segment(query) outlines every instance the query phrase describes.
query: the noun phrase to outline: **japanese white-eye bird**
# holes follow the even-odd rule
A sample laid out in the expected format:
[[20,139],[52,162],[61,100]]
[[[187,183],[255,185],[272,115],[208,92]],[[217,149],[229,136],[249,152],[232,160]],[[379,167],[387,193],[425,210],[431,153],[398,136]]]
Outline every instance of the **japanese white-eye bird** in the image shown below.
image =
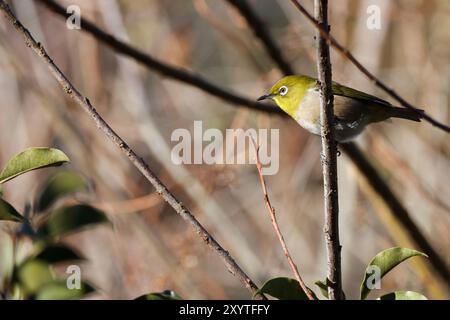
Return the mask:
[[[395,107],[388,102],[377,97],[333,82],[332,86],[332,90],[334,98],[334,129],[336,142],[344,142],[350,140],[362,132],[366,125],[371,123],[383,121],[392,118],[401,118],[419,122],[422,117],[420,111],[398,107]],[[268,94],[261,96],[258,100],[272,99],[285,112],[294,119],[304,128],[310,132],[317,135],[321,135],[320,116],[320,95],[318,83],[316,79],[306,76],[291,75],[283,78],[273,85]]]

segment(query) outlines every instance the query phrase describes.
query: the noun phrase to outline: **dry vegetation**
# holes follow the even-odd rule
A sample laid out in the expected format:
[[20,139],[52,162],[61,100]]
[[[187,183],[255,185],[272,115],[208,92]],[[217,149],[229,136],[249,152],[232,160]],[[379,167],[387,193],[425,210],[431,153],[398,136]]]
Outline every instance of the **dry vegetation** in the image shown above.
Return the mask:
[[[171,190],[190,208],[197,218],[234,257],[251,278],[259,285],[273,276],[291,275],[267,215],[255,165],[173,165],[170,156],[172,131],[177,128],[192,129],[194,120],[202,120],[204,128],[280,128],[280,171],[265,179],[286,241],[305,281],[310,284],[326,275],[326,260],[323,236],[323,195],[320,159],[320,138],[311,135],[287,118],[232,106],[199,90],[164,77],[111,50],[81,31],[67,29],[63,20],[31,0],[11,1],[19,18],[45,46],[62,70],[114,128],[133,146]],[[92,182],[92,192],[77,199],[105,209],[115,228],[100,227],[67,237],[66,241],[76,246],[89,260],[82,265],[83,275],[101,290],[93,298],[132,298],[147,292],[172,289],[185,298],[249,298],[248,294],[212,251],[208,250],[193,231],[154,192],[150,185],[105,138],[72,101],[68,100],[43,65],[24,45],[4,19],[0,19],[0,164],[4,164],[12,155],[29,146],[53,146],[63,150],[73,161],[66,168],[81,174]],[[164,61],[199,73],[212,82],[253,99],[261,95],[271,84],[282,76],[238,12],[224,1],[193,0],[181,1],[129,0],[72,0],[59,3],[80,5],[83,15],[109,32]],[[368,68],[409,101],[445,123],[450,123],[450,4],[447,0],[370,1],[382,8],[382,29],[370,31],[366,27],[368,1],[358,0],[330,0],[330,22],[334,36]],[[373,125],[357,142],[374,161],[383,175],[437,251],[449,262],[450,200],[450,141],[447,134],[424,122],[419,124],[396,120],[391,123]],[[414,247],[391,218],[383,205],[358,175],[350,161],[343,155],[338,158],[343,284],[347,297],[356,298],[364,269],[371,257],[381,250],[397,245]],[[249,1],[268,26],[287,59],[301,74],[316,75],[314,29],[288,1]],[[414,259],[383,279],[382,292],[390,292],[399,287],[424,293],[431,298],[449,298],[448,288],[427,263]],[[37,187],[54,168],[23,175],[4,187],[4,195],[19,210],[31,199]],[[333,80],[386,98],[353,66],[332,51]],[[6,227],[0,234],[0,252],[6,250]],[[302,1],[311,8],[311,1]]]

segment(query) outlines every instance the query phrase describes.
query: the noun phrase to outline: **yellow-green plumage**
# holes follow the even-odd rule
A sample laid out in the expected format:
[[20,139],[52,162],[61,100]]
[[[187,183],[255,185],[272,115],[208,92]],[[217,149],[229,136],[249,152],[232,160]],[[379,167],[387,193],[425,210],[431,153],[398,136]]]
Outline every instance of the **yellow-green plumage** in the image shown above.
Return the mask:
[[[392,106],[389,102],[357,90],[343,86],[337,83],[333,83],[334,109],[335,118],[334,122],[335,134],[336,140],[341,142],[349,140],[359,134],[364,128],[368,124],[385,120],[392,117],[397,118],[402,118],[414,121],[420,121],[421,115],[417,111]],[[276,82],[270,90],[269,94],[262,96],[258,100],[269,98],[273,99],[279,107],[298,122],[303,127],[312,133],[320,135],[320,95],[316,79],[305,76],[288,76]]]

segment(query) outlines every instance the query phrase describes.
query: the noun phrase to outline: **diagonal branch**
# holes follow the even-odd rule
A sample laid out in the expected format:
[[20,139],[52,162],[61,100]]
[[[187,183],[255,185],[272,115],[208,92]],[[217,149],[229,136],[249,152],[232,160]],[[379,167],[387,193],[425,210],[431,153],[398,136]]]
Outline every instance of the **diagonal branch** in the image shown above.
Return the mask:
[[423,252],[427,254],[430,262],[441,277],[445,280],[445,284],[450,288],[450,273],[447,265],[445,261],[433,247],[412,219],[406,209],[394,194],[391,189],[378,173],[374,166],[367,160],[359,148],[353,144],[346,143],[339,146],[353,162],[361,173],[363,173],[369,184],[373,189],[384,201],[397,220],[399,221],[408,232],[409,236]]
[[253,10],[246,0],[227,0],[230,4],[234,6],[246,20],[248,25],[250,26],[254,33],[257,38],[259,38],[264,45],[268,53],[281,70],[285,75],[291,75],[295,73],[291,65],[286,61],[276,43],[273,39],[262,20]]
[[[391,210],[391,212],[402,225],[418,247],[429,255],[429,261],[438,273],[445,281],[447,287],[450,287],[450,272],[445,261],[441,256],[434,248],[421,231],[420,229],[412,219],[408,211],[399,200],[391,188],[382,178],[376,169],[355,143],[350,142],[341,145],[341,149],[349,158],[365,178],[373,187],[375,191]],[[281,70],[282,61],[276,61],[277,64]],[[255,28],[257,27],[250,23],[249,28]],[[263,28],[260,30],[267,30],[267,28]],[[265,48],[269,51],[269,48]]]
[[[450,272],[446,265],[445,261],[433,247],[412,219],[406,209],[402,204],[386,182],[384,182],[380,175],[372,164],[364,155],[355,143],[348,143],[342,145],[341,149],[346,153],[366,179],[377,186],[375,190],[382,198],[390,208],[400,207],[403,214],[396,210],[391,211],[414,240],[419,249],[426,252],[429,256],[429,261],[445,281],[450,288]],[[211,90],[210,85],[204,85],[205,80],[191,73],[184,77],[184,70],[181,77],[177,77],[180,70],[156,60],[132,46],[118,40],[92,23],[82,18],[81,21],[81,28],[99,41],[109,46],[115,51],[128,56],[152,70],[158,71],[160,70],[155,68],[161,64],[165,66],[161,70],[167,70],[165,76],[178,80],[195,87],[210,94],[221,98],[228,103],[241,106],[260,111],[279,114],[286,116],[279,108],[269,107],[263,104],[258,104],[251,100],[229,93],[218,96],[216,90]],[[38,2],[47,6],[50,10],[63,17],[68,17],[65,8],[52,0],[38,0]],[[154,69],[152,61],[157,61]],[[281,66],[281,61],[277,61],[277,65]],[[249,27],[254,28],[251,24]]]
[[[130,161],[145,177],[154,187],[156,191],[185,221],[189,223],[197,234],[201,237],[203,241],[221,257],[229,272],[238,278],[253,294],[257,294],[258,288],[252,280],[245,273],[226,250],[216,241],[194,216],[167,188],[152,171],[146,162],[135,153],[127,144],[110,126],[99,114],[87,98],[82,95],[72,84],[53,61],[41,44],[35,40],[31,34],[14,15],[4,0],[0,0],[0,9],[8,20],[22,36],[27,46],[33,50],[41,59],[64,90],[92,119],[100,130],[128,157]],[[265,296],[259,294],[259,298],[265,299]]]
[[276,216],[275,210],[270,201],[268,194],[267,188],[262,170],[262,166],[259,155],[259,147],[256,143],[252,138],[252,142],[255,149],[256,157],[256,166],[257,168],[261,186],[263,191],[264,199],[265,203],[271,219],[272,224],[275,230],[276,234],[283,249],[283,251],[288,261],[288,263],[294,275],[300,286],[309,300],[314,300],[313,296],[301,277],[297,266],[293,260],[280,229]]
[[[237,105],[244,105],[252,109],[263,110],[282,114],[282,111],[275,108],[238,95],[219,86],[214,84],[198,75],[177,67],[166,64],[160,61],[146,53],[118,39],[112,35],[104,31],[85,18],[80,19],[82,29],[93,35],[98,40],[112,48],[117,52],[133,58],[147,67],[156,71],[162,75],[183,82],[206,92],[221,99]],[[67,18],[70,16],[64,7],[52,0],[37,0],[42,3],[54,12]]]
[[422,116],[426,121],[448,133],[450,133],[450,126],[441,123],[430,116],[420,109],[414,106],[408,102],[374,75],[358,61],[348,49],[344,47],[330,34],[328,30],[323,27],[297,0],[290,0],[298,9],[315,27],[319,31],[321,36],[344,57],[350,61],[370,80],[377,86],[383,90],[394,99],[398,101],[404,107],[414,110]]
[[[343,299],[342,289],[341,254],[341,247],[339,239],[339,219],[337,163],[337,148],[336,141],[334,137],[334,114],[332,84],[332,73],[329,48],[325,38],[323,38],[318,31],[316,35],[317,53],[317,59],[318,79],[320,91],[320,116],[322,148],[322,162],[324,186],[324,209],[325,213],[324,226],[325,238],[327,250],[327,280],[329,280],[328,291],[329,298],[333,300],[339,300]],[[328,0],[315,0],[314,5],[316,18],[320,23],[323,28],[329,28],[328,21]]]

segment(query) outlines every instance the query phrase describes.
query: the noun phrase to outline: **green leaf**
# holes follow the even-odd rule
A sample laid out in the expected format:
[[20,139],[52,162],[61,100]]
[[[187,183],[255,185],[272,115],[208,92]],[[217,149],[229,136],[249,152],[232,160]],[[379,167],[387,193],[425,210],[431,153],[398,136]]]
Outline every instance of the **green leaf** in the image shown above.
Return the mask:
[[71,232],[74,232],[93,224],[109,222],[109,221],[104,213],[88,205],[73,205],[75,206],[64,207],[58,210],[39,228],[38,232],[41,236],[53,238],[61,236]]
[[0,199],[0,220],[5,220],[17,222],[23,222],[25,218],[17,212],[15,208],[7,202],[1,198]]
[[[325,281],[323,281],[319,280],[315,282],[315,285],[318,286],[321,292],[321,293],[325,298],[329,299],[328,292],[328,288],[330,287],[330,283],[327,277]],[[345,292],[342,292],[343,296],[343,299],[346,300],[346,297]]]
[[85,260],[80,255],[71,248],[67,246],[59,244],[52,245],[46,245],[44,249],[40,253],[36,255],[36,259],[44,261],[50,264],[58,263],[62,262],[80,260]]
[[379,281],[391,270],[396,266],[409,258],[416,256],[422,256],[427,257],[427,255],[421,252],[414,250],[405,248],[397,247],[392,248],[388,249],[381,252],[376,255],[369,264],[366,270],[360,289],[360,296],[361,300],[365,300],[371,290],[367,285],[367,281],[369,277],[373,274],[373,268],[378,268],[379,272]]
[[50,166],[58,166],[71,160],[61,151],[57,149],[39,147],[41,148],[29,148],[18,154],[8,161],[8,162],[0,174],[0,184],[1,184],[29,171]]
[[34,293],[47,283],[53,281],[53,277],[49,266],[46,262],[36,259],[26,260],[26,261],[18,267],[17,271],[17,277],[22,286],[27,293]]
[[169,290],[165,290],[165,291],[157,293],[153,293],[145,294],[134,299],[137,300],[182,300],[182,298],[177,294],[173,291]]
[[320,290],[322,295],[326,298],[328,299],[328,286],[326,282],[328,279],[325,281],[323,281],[319,280],[315,282],[315,285],[319,287]]
[[58,199],[77,192],[87,188],[86,181],[79,176],[73,173],[69,172],[58,172],[45,182],[43,186],[37,201],[36,202],[36,208],[38,212],[42,212],[52,205]]
[[412,291],[395,291],[397,292],[392,292],[388,294],[382,296],[377,300],[428,300],[425,296],[419,293]]
[[83,297],[87,294],[96,291],[93,287],[88,284],[84,282],[81,282],[80,289],[69,289],[67,286],[66,281],[62,280],[55,280],[41,287],[34,297],[38,300],[60,300],[79,299]]
[[[268,294],[278,299],[283,300],[308,300],[308,297],[301,287],[297,280],[285,277],[279,277],[268,280],[255,294]],[[316,300],[317,298],[310,288],[309,291]]]

